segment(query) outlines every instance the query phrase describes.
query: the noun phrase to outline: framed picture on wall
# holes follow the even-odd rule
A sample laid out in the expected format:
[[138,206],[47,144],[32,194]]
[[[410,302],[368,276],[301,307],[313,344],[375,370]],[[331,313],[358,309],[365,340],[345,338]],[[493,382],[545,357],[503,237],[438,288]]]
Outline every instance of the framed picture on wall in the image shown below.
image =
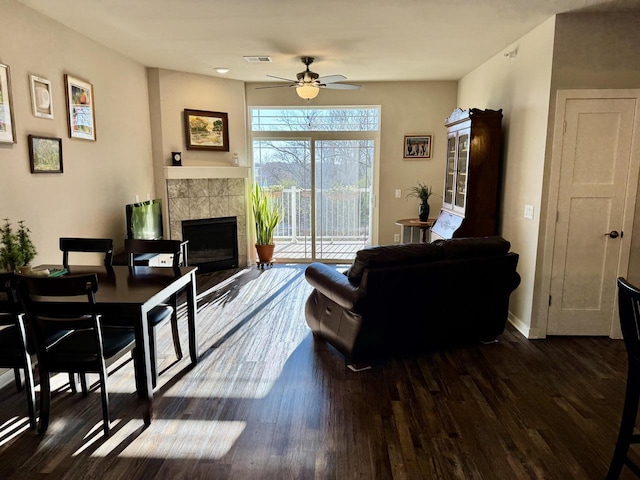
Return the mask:
[[0,143],[16,143],[16,138],[14,121],[13,106],[11,92],[11,88],[10,71],[9,66],[0,63]]
[[31,173],[63,173],[62,152],[62,139],[58,138],[29,135],[28,138]]
[[50,81],[44,78],[33,75],[30,75],[31,97],[32,103],[33,115],[40,118],[53,119],[53,101]]
[[404,144],[403,159],[424,159],[431,158],[432,142],[432,135],[404,135]]
[[184,121],[186,148],[190,150],[229,151],[228,117],[228,113],[184,109]]
[[69,137],[92,141],[96,140],[94,96],[92,84],[77,78],[70,75],[65,75],[66,94],[69,129]]

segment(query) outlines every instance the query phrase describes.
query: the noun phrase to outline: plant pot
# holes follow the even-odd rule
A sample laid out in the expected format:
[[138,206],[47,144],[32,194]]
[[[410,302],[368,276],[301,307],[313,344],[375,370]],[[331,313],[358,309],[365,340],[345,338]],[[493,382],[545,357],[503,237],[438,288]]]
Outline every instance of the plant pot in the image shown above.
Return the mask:
[[24,265],[19,267],[18,268],[17,270],[19,274],[29,275],[32,271],[32,266],[30,265]]
[[274,244],[268,245],[259,245],[257,244],[255,245],[259,260],[259,263],[263,264],[266,263],[271,263],[273,260],[273,254],[275,246]]
[[423,222],[425,222],[429,220],[430,207],[428,203],[423,203],[419,205],[419,220]]

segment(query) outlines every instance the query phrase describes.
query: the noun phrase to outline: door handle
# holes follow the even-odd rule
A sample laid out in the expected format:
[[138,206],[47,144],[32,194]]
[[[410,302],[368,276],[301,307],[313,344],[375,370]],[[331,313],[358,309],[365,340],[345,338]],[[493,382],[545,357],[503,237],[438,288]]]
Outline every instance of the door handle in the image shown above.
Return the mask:
[[615,230],[610,231],[612,232],[606,233],[603,235],[608,236],[613,239],[620,237],[622,238],[623,234],[623,232],[619,232]]

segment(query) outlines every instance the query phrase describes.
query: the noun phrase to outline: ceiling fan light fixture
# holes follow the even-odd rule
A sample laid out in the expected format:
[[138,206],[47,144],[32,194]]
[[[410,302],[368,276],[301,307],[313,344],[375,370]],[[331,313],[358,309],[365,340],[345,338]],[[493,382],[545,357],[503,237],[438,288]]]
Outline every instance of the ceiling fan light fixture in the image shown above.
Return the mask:
[[304,85],[296,87],[296,91],[299,97],[308,101],[315,98],[319,93],[319,89],[317,86],[309,85]]

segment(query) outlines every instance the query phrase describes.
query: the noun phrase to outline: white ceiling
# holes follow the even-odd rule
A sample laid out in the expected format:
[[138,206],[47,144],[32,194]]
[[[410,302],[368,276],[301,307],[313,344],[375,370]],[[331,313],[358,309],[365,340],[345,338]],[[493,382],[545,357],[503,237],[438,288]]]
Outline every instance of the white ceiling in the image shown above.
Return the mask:
[[[311,69],[321,75],[342,74],[352,81],[437,80],[456,80],[501,51],[512,47],[518,39],[555,14],[570,11],[624,11],[640,9],[640,0],[265,0],[17,0],[100,43],[147,66],[217,76],[214,67],[227,67],[232,70],[225,77],[246,81],[269,81],[267,74],[290,78],[304,69],[298,57],[305,56],[317,57]],[[244,55],[270,55],[274,63],[246,63]]]

